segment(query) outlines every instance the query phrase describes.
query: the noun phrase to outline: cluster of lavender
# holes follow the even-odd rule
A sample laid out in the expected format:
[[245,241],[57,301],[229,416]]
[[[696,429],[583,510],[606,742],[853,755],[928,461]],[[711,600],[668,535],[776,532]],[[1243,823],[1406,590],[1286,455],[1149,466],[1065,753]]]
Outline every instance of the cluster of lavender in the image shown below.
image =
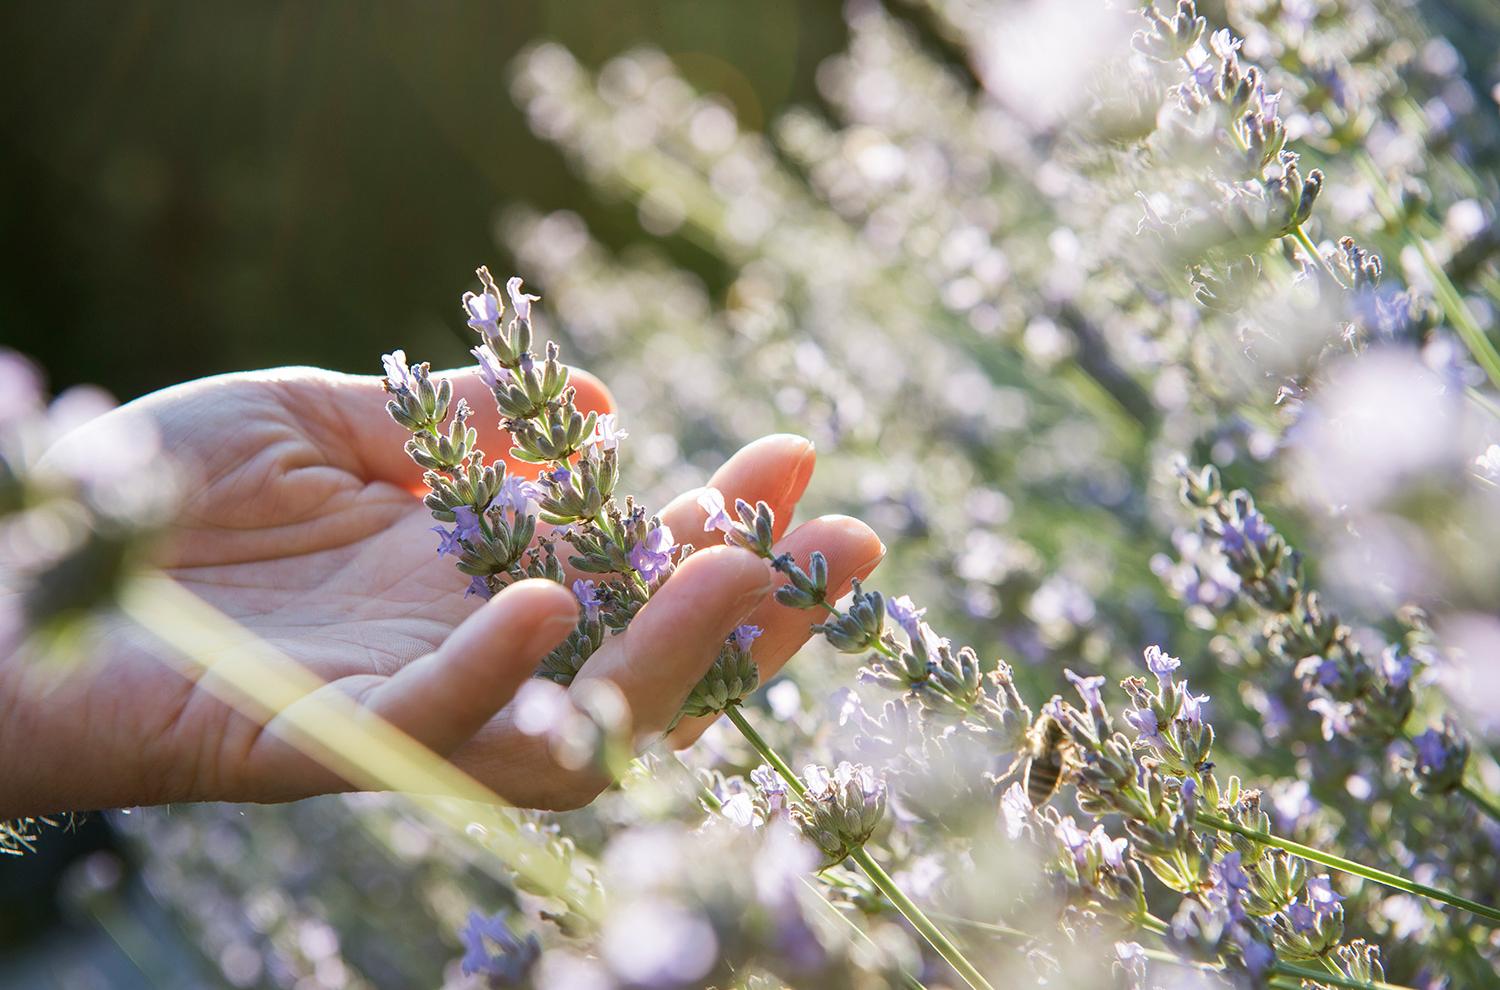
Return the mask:
[[[735,824],[768,829],[785,822],[817,851],[820,870],[856,864],[868,878],[866,906],[893,905],[972,987],[989,986],[978,969],[864,850],[886,823],[889,801],[907,822],[940,823],[953,806],[991,807],[998,790],[1005,831],[1014,840],[1027,839],[1046,865],[1046,894],[1061,906],[1060,927],[1071,939],[1119,938],[1118,965],[1139,978],[1143,949],[1123,937],[1139,931],[1159,933],[1173,959],[1199,961],[1239,986],[1269,986],[1304,962],[1320,962],[1342,986],[1364,986],[1384,978],[1379,951],[1362,939],[1346,940],[1341,894],[1272,832],[1258,792],[1243,789],[1235,776],[1222,789],[1213,771],[1214,731],[1204,717],[1207,698],[1176,677],[1179,661],[1152,647],[1145,656],[1155,684],[1134,676],[1123,683],[1134,705],[1122,717],[1135,734],[1118,731],[1101,693],[1106,678],[1068,673],[1083,702],[1081,709],[1055,696],[1033,717],[1005,664],[985,666],[975,652],[938,636],[908,596],[892,598],[856,583],[845,610],[831,600],[826,560],[815,550],[804,565],[773,548],[774,519],[769,505],[738,500],[731,515],[721,493],[709,489],[701,498],[708,531],[763,557],[787,580],[775,593],[781,605],[825,614],[814,630],[839,652],[866,657],[860,680],[900,693],[874,716],[852,695],[845,715],[882,768],[842,761],[833,771],[812,765],[798,776],[737,710],[757,681],[750,651],[758,629],[736,629],[684,708],[693,715],[725,712],[767,763],[743,779],[718,780],[711,806]],[[563,581],[553,541],[565,539],[576,549],[569,563],[598,578],[573,582],[583,609],[580,630],[565,648],[571,668],[550,656],[538,674],[571,678],[587,659],[588,630],[621,630],[690,547],[677,547],[663,525],[627,499],[623,512],[613,503],[620,430],[578,411],[551,342],[543,371],[531,354],[530,298],[511,280],[513,318],[506,324],[495,284],[481,268],[484,296],[466,295],[465,306],[484,341],[474,353],[516,442],[513,457],[539,465],[536,481],[517,481],[500,466],[483,463],[461,407],[445,430],[451,386],[388,356],[390,414],[414,431],[407,451],[429,467],[429,505],[439,519],[453,518],[455,531],[438,527],[441,553],[457,553],[476,594],[529,575]],[[540,958],[533,942],[517,938],[499,921],[478,916],[466,930],[467,962],[500,985],[516,984]],[[1180,898],[1170,924],[1151,914],[1146,872]],[[1064,784],[1071,787],[1092,828],[1046,805]],[[515,533],[535,534],[530,498],[557,529],[529,546],[514,546]],[[1057,936],[1032,929],[1022,934],[1040,947]],[[525,503],[501,500],[508,484],[525,493]],[[1245,546],[1264,544],[1271,532],[1257,527]],[[1039,902],[1040,892],[1022,890],[1016,900]],[[952,842],[973,843],[984,827]],[[461,490],[455,479],[477,479]]]
[[[1408,615],[1409,635],[1402,641],[1390,643],[1374,659],[1366,654],[1349,626],[1325,603],[1307,579],[1303,558],[1261,514],[1247,491],[1224,492],[1217,471],[1210,465],[1198,470],[1181,469],[1181,499],[1197,514],[1201,535],[1223,556],[1237,579],[1237,596],[1253,606],[1263,621],[1256,640],[1266,661],[1292,671],[1304,695],[1306,708],[1320,716],[1323,737],[1357,740],[1377,750],[1406,735],[1406,726],[1415,706],[1414,690],[1426,658],[1434,651],[1420,613]],[[1470,745],[1453,719],[1410,736],[1412,758],[1405,764],[1415,786],[1423,793],[1447,794],[1463,787]]]
[[[589,180],[635,203],[654,237],[685,235],[721,260],[729,286],[721,299],[650,247],[614,257],[571,212],[506,214],[509,247],[542,282],[583,363],[607,375],[631,414],[642,475],[662,493],[697,483],[699,463],[762,431],[811,429],[838,484],[818,496],[864,516],[893,539],[885,580],[936,606],[946,631],[1016,660],[1010,669],[901,628],[902,605],[862,588],[829,644],[851,646],[881,626],[861,691],[887,684],[901,697],[786,708],[782,682],[763,709],[766,739],[834,770],[798,776],[835,780],[842,760],[875,767],[887,808],[873,836],[899,884],[924,904],[1019,927],[990,945],[962,922],[964,954],[1016,983],[1068,967],[1097,927],[1119,942],[1120,973],[1172,986],[1170,958],[1217,953],[1247,981],[1269,945],[1281,956],[1270,983],[1295,986],[1298,952],[1323,944],[1339,911],[1345,930],[1326,981],[1379,978],[1359,937],[1383,942],[1385,970],[1414,986],[1486,985],[1495,969],[1487,934],[1405,892],[1339,880],[1337,913],[1302,856],[1190,822],[1181,798],[1188,779],[1199,815],[1264,824],[1198,773],[1206,758],[1268,783],[1260,804],[1281,832],[1483,898],[1495,888],[1493,836],[1463,800],[1430,801],[1374,789],[1381,731],[1412,692],[1390,688],[1382,648],[1346,630],[1333,662],[1367,686],[1343,699],[1312,685],[1359,738],[1324,739],[1290,652],[1283,663],[1193,663],[1193,690],[1146,681],[1114,715],[1137,762],[1160,761],[1132,788],[1107,775],[1130,765],[1088,702],[1041,717],[1021,697],[1047,697],[1059,666],[1123,675],[1129,644],[1174,641],[1189,658],[1207,654],[1159,603],[1145,568],[1179,510],[1153,512],[1145,480],[1157,451],[1199,448],[1245,477],[1298,439],[1287,431],[1349,352],[1414,350],[1461,393],[1484,381],[1452,316],[1454,297],[1484,325],[1496,294],[1492,103],[1450,43],[1426,33],[1427,8],[1356,0],[1218,3],[1156,11],[927,0],[921,32],[875,2],[848,5],[850,46],[819,69],[820,107],[786,112],[763,136],[739,127],[727,101],[694,92],[662,54],[634,51],[591,73],[555,44],[538,46],[517,64],[515,92],[536,132],[563,146]],[[617,873],[684,963],[648,965],[590,942],[560,954],[552,939],[526,978],[538,985],[759,985],[739,953],[753,936],[763,958],[811,958],[818,910],[775,909],[787,932],[766,921],[766,898]],[[813,881],[888,954],[872,972],[952,983],[951,973],[924,969],[892,904],[864,872],[840,864]],[[728,821],[791,821],[794,788],[716,730],[698,750],[749,772],[714,783]],[[1173,578],[1206,609],[1251,616],[1251,641],[1266,621],[1213,532],[1201,532],[1202,571]],[[688,862],[727,889],[746,878],[721,866],[733,852],[680,830],[653,848],[652,862]],[[649,818],[627,790],[569,827],[591,850],[622,821]],[[565,681],[610,632],[603,616],[542,672]],[[834,665],[802,663],[791,674],[805,699],[847,680]],[[1130,806],[1097,822],[1060,809],[1070,791]],[[1044,882],[996,860],[998,847],[1050,864]],[[592,571],[580,600],[638,595]],[[781,968],[791,985],[840,985],[832,970]],[[1428,763],[1448,769],[1448,735],[1421,733]],[[1303,521],[1279,504],[1289,534],[1325,529],[1320,505]],[[1400,658],[1427,660],[1425,634],[1394,635]],[[1407,723],[1431,717],[1435,692],[1417,690]],[[836,810],[857,837],[866,792]],[[725,977],[693,947],[713,942],[735,972]],[[1299,637],[1342,624],[1320,617],[1290,624]],[[705,704],[743,694],[744,683],[726,677]],[[1085,940],[1057,947],[1054,912]],[[1492,603],[1492,585],[1462,580],[1469,599]],[[813,869],[831,853],[778,853]],[[483,561],[483,593],[509,579]],[[1161,924],[1132,913],[1137,887]],[[1455,530],[1484,533],[1489,515],[1474,514]],[[1214,695],[1215,739],[1203,716],[1202,693]],[[1142,931],[1162,930],[1177,948],[1160,950]],[[1396,739],[1392,747],[1416,764],[1423,753]],[[1104,783],[1083,784],[1083,760]]]
[[[556,546],[566,540],[571,566],[589,576],[574,579],[571,586],[582,607],[579,628],[543,661],[540,674],[562,685],[568,684],[609,634],[620,632],[693,547],[677,543],[671,529],[627,495],[622,506],[615,500],[619,443],[628,436],[611,415],[579,411],[555,343],[548,342],[541,360],[532,352],[531,304],[538,298],[524,293],[518,277],[506,284],[514,316],[507,322],[500,292],[486,269],[478,270],[483,289],[462,298],[470,327],[483,338],[472,351],[515,445],[509,453],[518,460],[539,466],[534,480],[508,472],[503,460],[487,461],[468,422],[471,412],[463,400],[453,403],[451,381],[433,379],[426,363],[411,368],[400,350],[384,357],[390,416],[412,433],[405,450],[425,470],[426,502],[436,519],[454,527],[436,526],[440,555],[454,555],[458,569],[472,577],[467,593],[487,598],[512,581],[538,577],[567,583]],[[750,649],[760,629],[742,625],[727,639],[712,668],[684,703],[682,716],[712,715],[738,703],[758,684]],[[550,528],[538,537],[538,521]]]

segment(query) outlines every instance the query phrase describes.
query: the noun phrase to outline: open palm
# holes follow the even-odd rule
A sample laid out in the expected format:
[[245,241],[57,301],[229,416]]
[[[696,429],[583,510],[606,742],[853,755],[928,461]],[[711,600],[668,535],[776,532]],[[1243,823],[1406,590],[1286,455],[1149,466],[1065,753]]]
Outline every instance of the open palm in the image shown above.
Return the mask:
[[[484,604],[463,594],[467,579],[434,552],[433,521],[420,500],[421,474],[400,448],[406,433],[386,417],[380,380],[305,368],[203,379],[147,396],[110,416],[150,415],[168,452],[192,472],[184,506],[159,562],[174,579],[316,673],[322,680],[454,761],[511,801],[539,807],[571,807],[593,798],[605,781],[555,766],[544,743],[515,729],[507,704],[541,659],[574,628],[578,607],[566,588],[541,581],[521,582]],[[3,730],[38,755],[0,787],[0,813],[32,813],[184,800],[284,800],[341,788],[343,782],[283,741],[274,718],[267,726],[241,716],[161,660],[164,649],[142,633],[121,630],[96,663],[39,699],[19,704]],[[629,627],[590,659],[577,683],[605,677],[620,687],[637,733],[661,732],[733,627],[748,620],[766,629],[754,650],[764,678],[775,672],[808,637],[809,617],[768,600],[777,580],[763,561],[735,547],[708,547],[685,562]],[[807,485],[815,459],[810,442],[777,435],[751,444],[728,462],[709,482],[731,498],[766,499],[785,521]],[[829,556],[831,579],[842,585],[874,568],[884,550],[867,526],[845,517],[824,517],[783,536],[777,550],[804,559],[815,548]],[[680,540],[711,545],[694,492],[684,493],[661,513]],[[575,372],[580,407],[604,410],[611,400],[598,380]],[[478,377],[456,372],[454,389],[479,410],[493,408]],[[480,443],[490,453],[509,449],[509,440],[493,425]],[[701,721],[676,727],[674,741],[689,742],[705,727]],[[0,693],[15,681],[0,665]]]

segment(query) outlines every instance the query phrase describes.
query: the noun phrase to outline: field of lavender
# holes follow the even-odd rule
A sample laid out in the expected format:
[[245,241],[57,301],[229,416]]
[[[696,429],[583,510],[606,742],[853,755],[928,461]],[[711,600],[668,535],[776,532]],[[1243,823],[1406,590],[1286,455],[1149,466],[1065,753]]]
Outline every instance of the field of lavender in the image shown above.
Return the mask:
[[[850,44],[817,70],[821,102],[749,128],[721,95],[694,89],[665,54],[640,49],[589,69],[558,43],[535,43],[510,67],[510,89],[534,133],[557,146],[603,201],[633,210],[644,239],[614,252],[576,214],[511,205],[496,225],[518,277],[482,269],[453,313],[476,364],[457,379],[372,333],[370,370],[382,365],[390,457],[422,475],[423,519],[398,535],[446,606],[470,611],[535,577],[567,587],[579,618],[508,705],[505,727],[530,748],[520,770],[455,769],[415,743],[317,695],[145,563],[192,488],[162,484],[156,448],[88,462],[47,439],[98,412],[66,394],[47,408],[19,358],[0,360],[0,636],[11,662],[37,666],[127,619],[182,655],[231,655],[226,703],[278,719],[291,746],[366,792],[273,805],[183,804],[113,816],[140,854],[146,895],[167,909],[207,975],[156,972],[160,986],[662,988],[1500,987],[1500,568],[1489,535],[1500,530],[1499,64],[1470,65],[1453,29],[1500,40],[1500,11],[1400,0],[1234,0],[1177,4],[854,0],[845,9]],[[730,556],[763,560],[778,589],[694,668],[693,690],[646,706],[611,680],[638,624],[685,601],[694,576]],[[768,444],[794,445],[808,473],[766,491],[733,470]],[[84,877],[76,900],[118,927],[133,903],[106,879]],[[6,824],[9,852],[45,841],[50,824],[30,817]],[[729,274],[712,287],[682,263],[687,249]],[[864,561],[848,516],[869,524],[884,548]],[[335,788],[294,782],[256,796],[269,802]]]

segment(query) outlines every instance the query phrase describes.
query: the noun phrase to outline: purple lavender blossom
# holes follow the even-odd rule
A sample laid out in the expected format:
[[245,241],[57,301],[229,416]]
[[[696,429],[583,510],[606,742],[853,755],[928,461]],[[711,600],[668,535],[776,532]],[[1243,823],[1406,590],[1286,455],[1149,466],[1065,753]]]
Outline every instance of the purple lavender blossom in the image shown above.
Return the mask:
[[598,446],[604,450],[613,450],[617,449],[619,442],[629,437],[628,431],[619,429],[615,414],[604,414],[597,417],[593,434],[587,440],[588,446]]
[[785,817],[788,809],[788,792],[786,784],[776,771],[767,765],[761,765],[750,772],[751,782],[768,805],[768,817],[772,819]]
[[499,388],[501,384],[510,381],[510,372],[502,366],[492,350],[486,344],[472,348],[471,352],[477,361],[481,378],[487,387],[493,390]]
[[643,539],[632,547],[628,555],[629,563],[649,585],[669,570],[671,566],[673,553],[676,548],[670,528],[663,524],[658,524],[649,531]]
[[514,276],[507,280],[506,290],[518,320],[525,322],[530,322],[531,303],[541,300],[539,296],[529,294],[522,292],[523,279],[518,276]]
[[1024,788],[1019,782],[1015,782],[1005,791],[1001,801],[1001,810],[1005,822],[1007,838],[1016,840],[1029,826],[1033,810],[1033,806]]
[[1242,900],[1244,894],[1250,887],[1250,879],[1242,868],[1240,852],[1231,850],[1214,867],[1215,891],[1223,900],[1230,917],[1236,921],[1244,920],[1245,915]]
[[1344,898],[1333,889],[1329,876],[1311,878],[1306,885],[1306,891],[1313,910],[1320,915],[1326,915],[1332,913]]
[[1286,911],[1287,918],[1295,932],[1306,933],[1314,930],[1317,926],[1317,915],[1309,906],[1301,902],[1295,902],[1288,907]]
[[493,503],[509,508],[516,515],[523,515],[529,510],[531,501],[538,496],[536,485],[513,474],[508,474],[503,481]]
[[493,597],[493,592],[490,588],[485,578],[478,576],[473,576],[465,594],[465,598],[472,596],[477,596],[487,601]]
[[416,387],[416,379],[408,365],[404,350],[397,349],[390,353],[382,355],[381,359],[386,373],[386,379],[393,391],[405,394],[412,394]]
[[1272,947],[1250,937],[1244,926],[1236,926],[1236,930],[1243,936],[1240,940],[1241,957],[1246,968],[1254,978],[1259,979],[1274,965],[1277,959],[1275,951]]
[[1195,696],[1189,689],[1186,680],[1182,683],[1183,693],[1183,701],[1179,716],[1193,729],[1197,729],[1201,727],[1203,719],[1202,706],[1210,700],[1210,695]]
[[571,480],[572,472],[566,465],[562,465],[547,473],[547,476],[550,480],[559,485],[567,485]]
[[1194,778],[1189,777],[1183,780],[1180,791],[1184,816],[1191,819],[1196,816],[1198,784]]
[[481,531],[479,514],[472,506],[456,506],[453,510],[455,518],[455,533],[458,538],[473,544],[479,543],[481,539]]
[[462,304],[468,315],[468,326],[488,337],[498,335],[498,325],[501,315],[500,302],[488,292],[466,292],[462,298]]
[[1082,866],[1086,865],[1089,846],[1089,837],[1077,825],[1071,815],[1061,819],[1056,825],[1054,831],[1055,835],[1059,841],[1073,856],[1077,865]]
[[1251,510],[1242,517],[1225,523],[1221,540],[1221,544],[1225,553],[1232,556],[1245,553],[1248,547],[1253,547],[1259,551],[1265,548],[1273,531],[1259,511]]
[[1103,675],[1085,677],[1077,674],[1070,669],[1064,668],[1065,676],[1078,690],[1087,708],[1091,710],[1100,710],[1103,706],[1100,690],[1107,680]]
[[752,624],[742,624],[733,631],[733,637],[739,649],[746,652],[751,650],[753,642],[763,634],[763,628]]
[[1321,716],[1322,723],[1321,727],[1323,738],[1330,741],[1337,735],[1347,737],[1352,731],[1351,720],[1352,708],[1349,704],[1322,697],[1315,697],[1308,702],[1308,708]]
[[1158,681],[1164,683],[1170,679],[1173,672],[1180,667],[1180,660],[1167,654],[1157,645],[1152,645],[1145,648],[1144,657],[1148,670],[1157,677]]
[[1089,835],[1091,845],[1098,853],[1102,862],[1114,870],[1121,870],[1125,869],[1124,854],[1128,846],[1128,840],[1123,837],[1116,839],[1111,838],[1101,825],[1096,825]]
[[1135,985],[1139,985],[1146,977],[1148,960],[1144,949],[1138,942],[1115,942],[1115,951],[1119,962],[1122,968]]
[[1380,670],[1391,687],[1399,691],[1405,689],[1410,682],[1416,667],[1416,661],[1408,654],[1398,649],[1393,643],[1383,651],[1380,661]]
[[586,616],[591,620],[597,616],[603,601],[598,592],[596,580],[576,579],[572,585],[572,589],[581,606],[584,608]]
[[733,531],[734,523],[726,510],[724,498],[721,492],[714,488],[707,488],[698,496],[697,503],[707,514],[704,525],[704,532],[719,531],[727,534]]
[[1166,749],[1166,742],[1160,731],[1161,727],[1153,710],[1132,708],[1125,711],[1123,717],[1127,723],[1137,730],[1139,742],[1147,743],[1160,749]]
[[1430,728],[1413,737],[1411,741],[1415,751],[1418,769],[1425,774],[1438,773],[1445,769],[1450,757],[1450,751],[1444,734],[1436,729]]
[[886,600],[886,610],[888,615],[906,634],[914,644],[923,638],[920,630],[921,620],[926,612],[926,608],[917,608],[909,596],[904,595]]
[[1318,659],[1314,677],[1317,684],[1326,689],[1337,689],[1344,680],[1343,674],[1338,663],[1333,659],[1325,657]]
[[436,552],[440,556],[451,554],[460,554],[463,548],[459,541],[458,529],[448,530],[439,525],[431,527],[431,531],[439,533],[440,542]]
[[465,926],[459,933],[465,950],[461,966],[464,976],[483,974],[492,987],[522,986],[539,956],[541,949],[540,942],[534,934],[528,934],[525,939],[518,938],[506,924],[503,913],[487,917],[476,910],[471,910]]

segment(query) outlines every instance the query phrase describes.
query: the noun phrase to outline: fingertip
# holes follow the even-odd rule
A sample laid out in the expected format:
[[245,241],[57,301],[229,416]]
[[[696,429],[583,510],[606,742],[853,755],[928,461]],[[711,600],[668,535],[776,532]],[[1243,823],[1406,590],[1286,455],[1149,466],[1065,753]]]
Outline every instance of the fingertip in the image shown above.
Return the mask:
[[705,577],[711,574],[718,580],[733,587],[742,588],[748,593],[769,594],[773,580],[773,573],[768,562],[752,552],[737,546],[721,544],[696,552],[680,565],[677,573]]
[[540,578],[531,578],[511,584],[486,605],[500,614],[496,621],[503,624],[518,620],[532,626],[522,652],[534,655],[545,654],[555,647],[576,628],[579,616],[579,605],[575,595],[560,583]]

